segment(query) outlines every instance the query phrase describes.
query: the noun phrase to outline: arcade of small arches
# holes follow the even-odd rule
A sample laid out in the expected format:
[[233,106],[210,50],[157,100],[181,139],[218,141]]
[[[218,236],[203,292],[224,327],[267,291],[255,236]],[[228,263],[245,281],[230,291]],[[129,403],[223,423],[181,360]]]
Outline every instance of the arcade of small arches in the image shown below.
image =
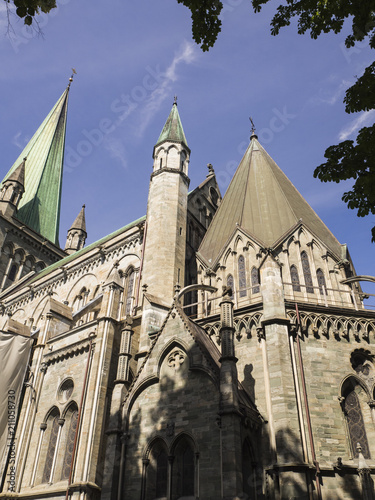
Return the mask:
[[17,281],[32,271],[38,272],[45,268],[45,263],[41,261],[37,261],[34,257],[25,253],[25,251],[20,248],[15,248],[9,244],[4,246],[1,252],[1,268],[6,270],[5,271],[1,279],[0,291],[4,290],[8,286]]

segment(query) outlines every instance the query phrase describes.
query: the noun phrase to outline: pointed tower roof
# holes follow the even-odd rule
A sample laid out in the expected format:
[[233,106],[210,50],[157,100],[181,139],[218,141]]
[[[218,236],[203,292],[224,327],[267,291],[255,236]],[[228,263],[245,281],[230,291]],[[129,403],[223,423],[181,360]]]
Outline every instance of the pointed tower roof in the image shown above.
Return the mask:
[[20,165],[10,174],[7,180],[9,181],[13,181],[17,182],[23,186],[24,188],[25,178],[25,168],[26,158],[24,158]]
[[19,204],[17,218],[50,241],[58,245],[62,178],[65,138],[69,85],[43,122],[4,178],[3,182],[15,173],[23,158],[27,157],[24,182],[25,192]]
[[84,231],[86,233],[85,213],[85,205],[83,205],[78,215],[70,228],[70,230],[76,229]]
[[179,142],[183,143],[188,148],[187,142],[182,125],[177,106],[177,99],[175,98],[171,111],[155,146],[155,147],[163,142],[168,141],[175,142]]
[[240,227],[248,234],[256,238],[266,247],[271,247],[285,234],[301,221],[335,254],[340,258],[341,252],[341,245],[298,191],[260,144],[255,134],[253,134],[249,145],[238,167],[236,172],[199,248],[199,253],[207,262],[214,263],[236,228]]

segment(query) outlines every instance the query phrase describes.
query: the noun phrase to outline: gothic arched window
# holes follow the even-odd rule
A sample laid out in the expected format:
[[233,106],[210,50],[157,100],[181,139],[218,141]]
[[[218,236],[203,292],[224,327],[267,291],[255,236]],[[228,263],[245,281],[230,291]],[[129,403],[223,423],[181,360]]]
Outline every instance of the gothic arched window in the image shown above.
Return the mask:
[[347,421],[351,450],[354,457],[358,457],[357,444],[360,444],[364,458],[371,459],[370,454],[363,416],[359,399],[357,392],[361,391],[360,387],[357,383],[356,386],[347,392],[343,406]]
[[290,268],[290,272],[292,285],[293,287],[293,291],[298,292],[302,291],[301,290],[298,272],[297,269],[298,268],[294,265],[293,264]]
[[191,442],[187,438],[183,438],[177,445],[174,454],[172,486],[173,492],[172,498],[195,498],[195,454]]
[[167,493],[168,468],[168,459],[166,451],[162,448],[156,458],[156,498],[161,498],[166,497]]
[[134,284],[135,274],[134,269],[131,269],[128,274],[126,287],[125,306],[125,312],[126,316],[131,314],[133,299],[133,294]]
[[301,254],[301,258],[302,266],[303,273],[306,287],[306,292],[309,293],[314,293],[314,291],[311,272],[310,269],[309,260],[306,252],[304,250]]
[[246,275],[245,260],[243,256],[241,255],[238,260],[238,264],[239,284],[239,297],[243,297],[247,295],[246,286]]
[[15,264],[13,264],[10,269],[8,276],[9,281],[13,281],[12,282],[15,280],[18,268],[19,267]]
[[259,277],[259,273],[258,269],[254,266],[251,270],[251,278],[252,292],[253,294],[261,292],[260,291],[260,285],[259,287],[260,282]]
[[49,438],[43,473],[42,479],[42,483],[47,483],[51,482],[51,476],[57,442],[59,431],[59,415],[56,410],[48,419],[47,424],[47,429],[48,431],[50,426]]
[[318,269],[317,272],[317,279],[320,292],[321,295],[326,295],[327,293],[325,278],[323,271],[320,269]]
[[166,445],[161,439],[157,439],[153,445],[149,457],[149,462],[147,466],[146,477],[146,481],[145,500],[166,499],[167,497],[168,481],[168,454]]
[[230,296],[231,299],[233,299],[234,293],[234,280],[232,275],[230,273],[227,277],[227,287],[230,287],[232,291],[232,294]]
[[72,459],[73,458],[74,444],[75,436],[78,423],[78,411],[79,410],[75,409],[70,412],[70,419],[68,431],[66,438],[66,443],[62,471],[61,478],[62,480],[69,479]]

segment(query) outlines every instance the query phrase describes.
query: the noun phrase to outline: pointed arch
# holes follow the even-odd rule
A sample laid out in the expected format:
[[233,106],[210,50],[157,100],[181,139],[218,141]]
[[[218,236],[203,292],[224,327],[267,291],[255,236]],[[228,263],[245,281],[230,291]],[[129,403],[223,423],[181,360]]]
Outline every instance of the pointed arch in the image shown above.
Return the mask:
[[309,261],[306,251],[302,251],[301,254],[302,269],[303,271],[304,279],[307,293],[314,293],[313,283],[312,278]]
[[60,413],[57,407],[55,406],[50,409],[45,418],[46,429],[45,430],[45,435],[44,437],[48,443],[45,452],[42,462],[43,470],[42,478],[41,479],[41,483],[49,483],[52,481],[52,477],[54,461],[56,453],[56,448],[59,431],[59,427]]
[[316,274],[317,274],[317,278],[319,289],[321,295],[327,295],[327,290],[324,272],[323,273],[322,269],[318,268]]
[[254,265],[251,270],[251,279],[252,293],[255,294],[260,292],[260,287],[259,270]]
[[145,500],[163,499],[167,499],[168,481],[168,449],[164,440],[160,437],[155,437],[147,448],[146,455],[146,460],[145,462],[147,467],[146,474]]
[[226,280],[226,285],[231,288],[232,292],[232,293],[230,297],[232,300],[234,296],[234,281],[233,276],[232,274],[228,274]]
[[76,403],[72,402],[65,411],[64,414],[66,421],[65,427],[66,433],[64,437],[64,456],[62,466],[61,476],[61,480],[69,479],[72,459],[73,458],[74,444],[75,437],[78,424],[78,407]]
[[238,269],[239,289],[239,296],[244,298],[247,294],[246,271],[245,259],[243,255],[240,255],[238,259]]
[[293,264],[290,268],[290,272],[292,285],[293,291],[297,292],[301,292],[301,290],[298,272],[297,267],[294,265]]
[[194,441],[190,435],[186,434],[180,434],[174,442],[172,448],[172,454],[174,457],[172,472],[172,498],[196,498],[196,485],[198,453],[196,451],[196,446]]
[[349,376],[342,382],[341,393],[341,402],[347,425],[349,444],[352,456],[358,458],[357,444],[360,444],[364,458],[369,459],[371,458],[363,414],[360,401],[360,397],[361,392],[369,396],[367,389],[357,377],[353,376]]

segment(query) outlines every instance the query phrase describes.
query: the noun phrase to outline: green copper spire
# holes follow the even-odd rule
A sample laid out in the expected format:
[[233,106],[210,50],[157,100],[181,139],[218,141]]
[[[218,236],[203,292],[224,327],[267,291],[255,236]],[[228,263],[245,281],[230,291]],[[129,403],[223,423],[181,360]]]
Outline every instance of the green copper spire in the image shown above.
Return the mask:
[[66,126],[68,95],[70,83],[69,85],[15,162],[3,180],[3,182],[11,175],[20,164],[24,158],[27,158],[25,172],[25,191],[18,206],[17,218],[21,221],[52,242],[59,246],[58,240],[60,213],[62,178]]
[[171,111],[162,131],[156,144],[156,146],[165,141],[178,142],[182,142],[186,146],[188,146],[182,125],[177,107],[177,99],[175,96],[175,100]]

